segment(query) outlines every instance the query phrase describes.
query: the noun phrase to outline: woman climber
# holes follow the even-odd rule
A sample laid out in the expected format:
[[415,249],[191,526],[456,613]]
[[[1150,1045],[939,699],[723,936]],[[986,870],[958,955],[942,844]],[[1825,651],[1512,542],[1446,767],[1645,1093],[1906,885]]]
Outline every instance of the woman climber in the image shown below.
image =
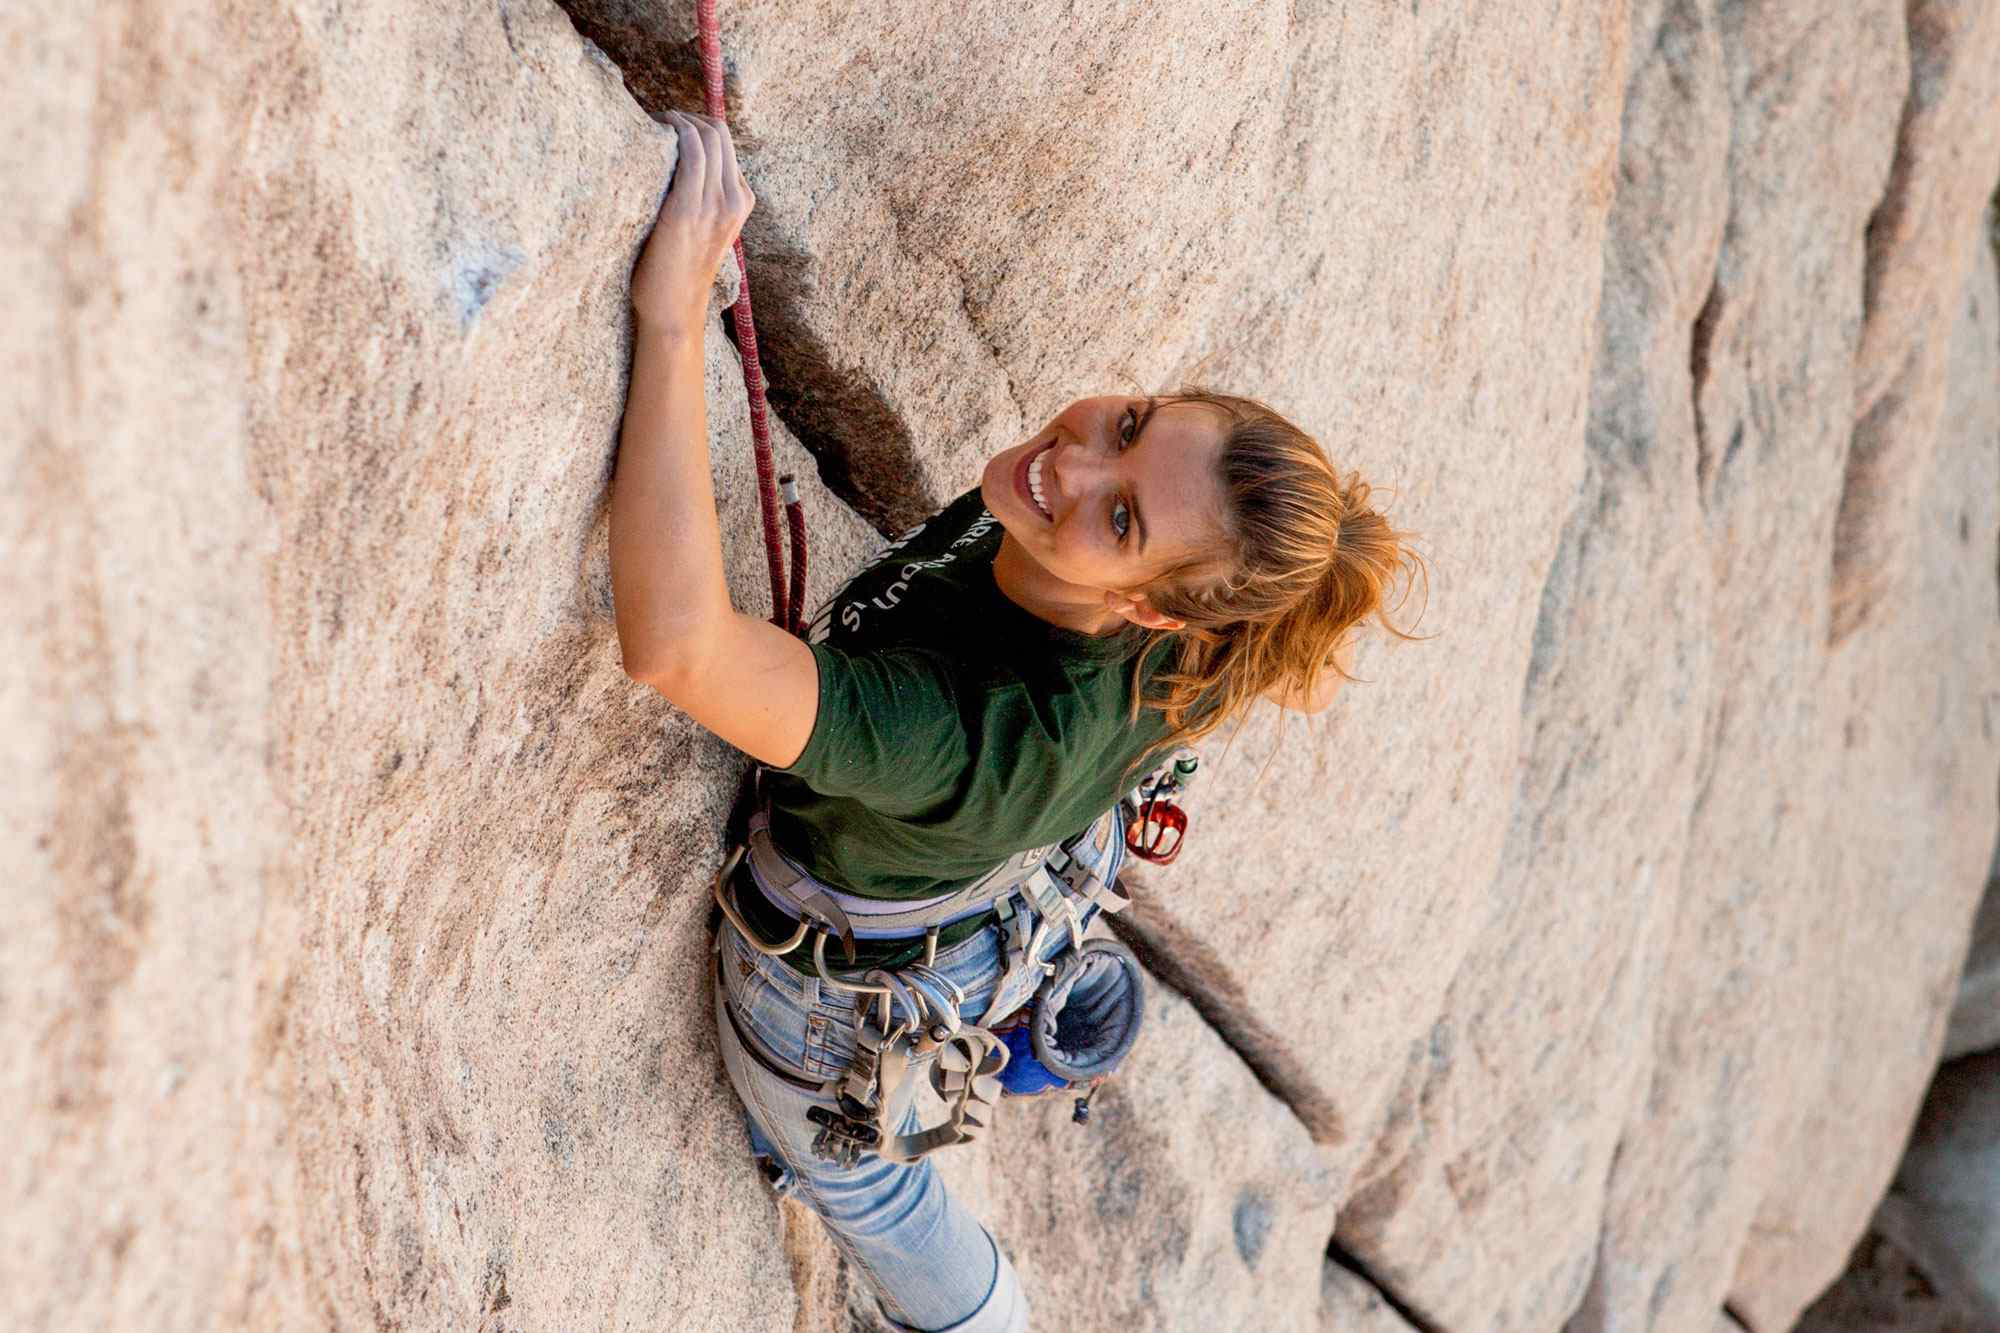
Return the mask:
[[1025,1329],[1027,1303],[1012,1267],[983,1226],[947,1193],[924,1155],[983,1129],[1002,1083],[1019,1090],[1092,1084],[1130,1047],[1138,1011],[1137,964],[1091,923],[1124,903],[1116,879],[1127,845],[1121,799],[1148,763],[1207,733],[1261,696],[1308,713],[1325,708],[1346,676],[1350,641],[1364,619],[1388,624],[1385,599],[1420,562],[1370,502],[1366,483],[1337,475],[1315,441],[1258,402],[1210,392],[1084,398],[987,464],[978,485],[896,541],[829,604],[820,641],[811,644],[730,605],[706,444],[703,341],[714,274],[754,203],[722,122],[676,114],[680,164],[632,278],[636,344],[612,501],[611,550],[616,621],[625,670],[763,766],[746,842],[717,879],[716,1007],[726,1071],[747,1108],[752,1147],[771,1181],[813,1208],[899,1328],[971,1330]]

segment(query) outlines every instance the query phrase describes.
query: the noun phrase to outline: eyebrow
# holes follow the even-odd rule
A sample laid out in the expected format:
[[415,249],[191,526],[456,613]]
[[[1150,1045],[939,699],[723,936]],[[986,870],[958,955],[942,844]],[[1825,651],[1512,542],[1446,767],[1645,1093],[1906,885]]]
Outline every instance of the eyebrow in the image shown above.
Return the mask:
[[[1130,498],[1129,502],[1133,523],[1138,533],[1138,549],[1141,556],[1145,554],[1147,535],[1135,489]],[[1158,400],[1148,395],[1145,409],[1136,422],[1131,447],[1137,446],[1145,428],[1158,408]]]

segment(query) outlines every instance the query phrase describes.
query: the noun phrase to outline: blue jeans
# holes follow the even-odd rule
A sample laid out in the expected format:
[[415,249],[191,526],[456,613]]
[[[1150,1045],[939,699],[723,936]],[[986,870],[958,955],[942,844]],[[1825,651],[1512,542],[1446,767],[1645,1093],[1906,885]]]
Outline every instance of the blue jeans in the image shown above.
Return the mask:
[[[757,952],[725,921],[720,925],[717,1018],[725,1067],[748,1112],[751,1150],[777,1168],[779,1192],[793,1193],[820,1215],[840,1250],[869,1283],[889,1320],[919,1330],[1010,1330],[1026,1328],[1026,1301],[1011,1266],[978,1220],[948,1194],[929,1160],[899,1165],[868,1153],[851,1169],[818,1159],[810,1146],[819,1128],[805,1118],[808,1106],[836,1107],[833,1099],[788,1082],[742,1049],[733,1024],[721,1008],[724,995],[761,1051],[801,1078],[820,1083],[843,1072],[853,1051],[854,999]],[[989,929],[938,954],[938,967],[968,993],[963,1013],[969,1021],[984,1013],[1000,972],[996,930]],[[903,1133],[918,1129],[915,1094],[923,1074],[914,1068],[896,1097]]]
[[[848,1261],[867,1279],[889,1319],[907,1328],[958,1333],[1017,1333],[1027,1327],[1027,1300],[1010,1263],[978,1220],[948,1195],[929,1160],[899,1165],[867,1153],[853,1169],[820,1160],[810,1146],[819,1129],[805,1117],[808,1106],[834,1107],[834,1099],[789,1082],[745,1050],[723,1005],[724,997],[761,1052],[802,1080],[818,1084],[841,1075],[853,1054],[856,998],[754,950],[726,920],[719,924],[716,1012],[725,1067],[748,1113],[751,1150],[777,1170],[776,1189],[798,1196],[819,1215]],[[977,1023],[987,1010],[1002,970],[998,929],[991,927],[937,954],[936,966],[964,990],[963,1019]],[[1089,847],[1078,849],[1079,858],[1109,882],[1124,859],[1120,819],[1103,854]],[[901,1133],[919,1129],[916,1092],[928,1070],[920,1065],[903,1084],[892,1110],[901,1115]],[[1044,958],[1067,946],[1067,931],[1057,930]]]

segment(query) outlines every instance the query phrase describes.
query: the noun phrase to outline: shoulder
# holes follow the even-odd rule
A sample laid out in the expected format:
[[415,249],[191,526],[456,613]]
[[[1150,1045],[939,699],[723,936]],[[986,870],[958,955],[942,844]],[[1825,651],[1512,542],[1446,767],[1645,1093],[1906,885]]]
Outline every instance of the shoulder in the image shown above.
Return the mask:
[[854,703],[912,713],[954,711],[958,698],[966,690],[965,672],[947,651],[924,643],[907,642],[881,647],[865,648],[843,647],[821,642],[811,646],[819,670],[822,703],[850,701]]
[[855,652],[822,643],[811,645],[819,676],[819,705],[814,728],[797,760],[785,770],[825,796],[850,796],[888,808],[921,803],[948,789],[969,758],[958,702],[960,690],[947,661],[934,652],[914,645]]

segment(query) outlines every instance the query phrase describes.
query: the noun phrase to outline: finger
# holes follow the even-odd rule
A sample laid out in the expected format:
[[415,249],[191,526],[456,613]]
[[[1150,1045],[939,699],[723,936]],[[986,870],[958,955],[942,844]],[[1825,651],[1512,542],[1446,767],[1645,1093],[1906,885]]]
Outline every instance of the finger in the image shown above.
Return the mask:
[[705,193],[708,170],[707,157],[700,133],[689,119],[677,116],[675,125],[678,135],[680,156],[673,185],[670,189],[670,198],[678,196],[683,203],[692,204],[699,202]]
[[719,122],[714,118],[699,113],[687,112],[670,113],[675,115],[679,121],[703,137],[705,144],[715,145]]
[[727,192],[727,199],[738,230],[755,209],[756,200],[754,193],[739,173]]
[[731,167],[732,147],[726,123],[716,118],[703,116],[700,121],[705,153],[704,200],[712,209],[725,207]]
[[717,163],[727,162],[730,132],[726,121],[709,115],[689,112],[681,113],[687,122],[701,135],[705,148]]

